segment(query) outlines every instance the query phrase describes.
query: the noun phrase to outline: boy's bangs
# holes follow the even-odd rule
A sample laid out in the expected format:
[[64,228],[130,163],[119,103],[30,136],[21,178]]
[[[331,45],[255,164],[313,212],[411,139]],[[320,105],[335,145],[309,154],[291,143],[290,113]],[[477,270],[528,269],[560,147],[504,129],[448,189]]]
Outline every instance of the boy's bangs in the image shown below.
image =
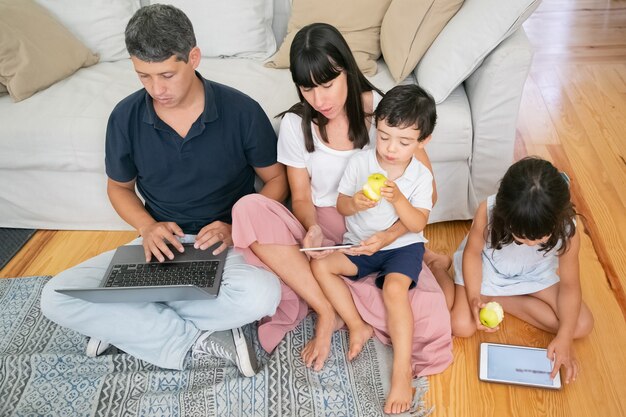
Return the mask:
[[292,77],[295,84],[300,87],[308,88],[312,88],[318,85],[330,82],[341,74],[342,68],[337,67],[328,57],[322,57],[314,54],[304,53],[292,66]]

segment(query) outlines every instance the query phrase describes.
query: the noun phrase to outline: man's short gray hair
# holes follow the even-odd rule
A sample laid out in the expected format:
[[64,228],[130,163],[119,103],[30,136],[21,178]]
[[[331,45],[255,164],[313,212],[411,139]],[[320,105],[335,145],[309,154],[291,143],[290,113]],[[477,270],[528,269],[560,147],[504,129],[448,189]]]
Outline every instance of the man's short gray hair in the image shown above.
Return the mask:
[[154,4],[139,9],[128,22],[125,32],[126,47],[130,55],[136,57],[145,62],[162,62],[173,56],[187,63],[191,49],[197,45],[192,24],[187,16],[180,10],[170,5]]

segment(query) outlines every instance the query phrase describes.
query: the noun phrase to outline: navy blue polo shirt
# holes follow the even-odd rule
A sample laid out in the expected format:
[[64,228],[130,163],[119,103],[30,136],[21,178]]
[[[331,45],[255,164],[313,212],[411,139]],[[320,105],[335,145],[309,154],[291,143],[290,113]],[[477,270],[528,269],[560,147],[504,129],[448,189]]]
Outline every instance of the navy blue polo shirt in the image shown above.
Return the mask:
[[246,95],[230,87],[206,80],[196,73],[203,82],[205,94],[205,109],[193,125],[184,139],[156,115],[151,98],[144,88],[121,101],[115,108],[109,118],[106,135],[106,173],[110,179],[120,182],[127,182],[136,178],[137,189],[144,200],[146,209],[158,221],[174,221],[187,233],[195,234],[205,225],[218,220],[231,223],[231,209],[235,202],[243,196],[254,192],[255,173],[253,167],[267,167],[277,162],[276,149],[277,139],[270,122],[258,103]]

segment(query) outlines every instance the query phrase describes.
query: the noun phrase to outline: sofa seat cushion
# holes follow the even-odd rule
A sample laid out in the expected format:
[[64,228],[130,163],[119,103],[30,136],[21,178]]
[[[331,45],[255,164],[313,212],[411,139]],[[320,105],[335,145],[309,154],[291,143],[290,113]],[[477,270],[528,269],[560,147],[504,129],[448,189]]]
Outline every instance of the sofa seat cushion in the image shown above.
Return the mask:
[[118,101],[141,86],[129,60],[113,62],[104,62],[97,65],[79,70],[72,76],[58,82],[50,87],[19,103],[12,103],[8,97],[0,97],[0,117],[6,121],[0,131],[0,167],[20,169],[38,168],[42,170],[97,171],[103,172],[103,156],[106,125],[109,114]]

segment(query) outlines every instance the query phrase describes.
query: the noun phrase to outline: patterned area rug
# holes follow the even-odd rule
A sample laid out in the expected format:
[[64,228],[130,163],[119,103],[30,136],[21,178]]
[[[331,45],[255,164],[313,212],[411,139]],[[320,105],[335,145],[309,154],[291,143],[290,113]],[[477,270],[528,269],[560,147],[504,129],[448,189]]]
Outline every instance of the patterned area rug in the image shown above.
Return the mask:
[[20,249],[32,236],[37,231],[32,229],[0,228],[0,270],[4,267]]
[[[213,357],[188,358],[184,371],[172,371],[159,368],[118,351],[95,358],[85,357],[86,337],[52,323],[42,316],[39,307],[40,290],[50,277],[0,279],[0,408],[0,416],[284,416],[381,416],[389,379],[391,349],[371,339],[359,357],[349,364],[346,359],[347,341],[346,332],[334,332],[331,355],[322,372],[309,372],[298,356],[304,344],[313,334],[313,319],[309,317],[283,340],[271,357],[261,351],[254,326],[245,329],[253,338],[257,351],[265,364],[261,372],[253,378],[240,377],[234,365]],[[410,415],[427,415],[431,410],[425,409],[421,399],[427,388],[427,379],[416,380],[416,404]]]

